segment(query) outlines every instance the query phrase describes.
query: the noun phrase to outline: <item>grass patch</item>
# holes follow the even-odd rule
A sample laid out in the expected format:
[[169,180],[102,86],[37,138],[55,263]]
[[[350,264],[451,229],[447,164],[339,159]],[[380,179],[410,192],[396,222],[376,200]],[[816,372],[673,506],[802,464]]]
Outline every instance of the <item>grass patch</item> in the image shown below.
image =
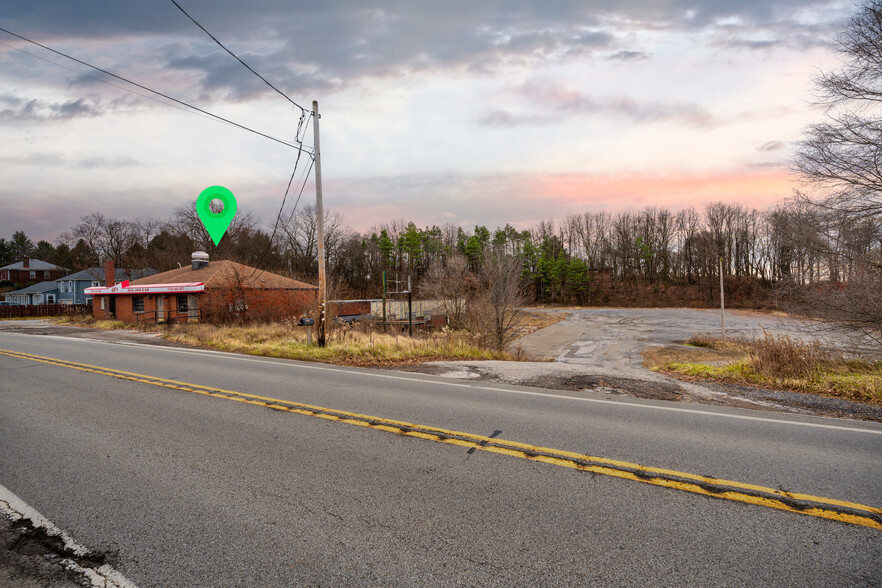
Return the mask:
[[858,358],[845,358],[840,351],[816,342],[806,343],[784,336],[767,334],[762,338],[751,340],[740,339],[724,341],[705,335],[693,337],[687,342],[692,348],[652,348],[644,354],[646,367],[672,375],[751,385],[766,388],[812,393],[882,405],[882,362]]
[[90,315],[64,315],[66,316],[54,317],[52,319],[53,324],[59,325],[78,326],[105,330],[128,329],[130,330],[139,328],[135,325],[118,320],[99,320]]
[[264,356],[358,366],[378,366],[401,365],[440,360],[473,360],[494,359],[509,360],[516,359],[511,353],[481,349],[470,343],[465,336],[451,332],[412,337],[401,335],[368,332],[342,327],[330,331],[325,348],[307,342],[307,334],[304,328],[290,326],[280,323],[238,326],[219,326],[204,324],[181,324],[172,326],[164,335],[167,340],[200,347]]
[[52,320],[57,319],[63,317],[55,316],[29,316],[25,317],[8,317],[0,318],[0,321],[14,321],[37,320]]
[[517,327],[518,329],[517,337],[519,338],[562,321],[566,319],[566,312],[560,311],[548,311],[544,312],[528,311],[524,311],[519,318]]
[[[97,320],[90,315],[73,315],[54,318],[54,324],[103,329],[135,329],[160,333],[164,339],[185,345],[271,357],[357,366],[382,366],[403,365],[442,360],[523,360],[521,351],[509,352],[480,348],[466,333],[446,330],[429,334],[416,334],[412,337],[402,334],[377,332],[375,325],[368,323],[353,325],[333,325],[327,336],[327,345],[321,348],[316,345],[314,333],[311,344],[307,344],[307,328],[294,326],[291,322],[241,325],[187,324],[159,325],[148,323],[137,325],[120,321]],[[519,337],[565,319],[565,313],[527,312],[521,319]]]

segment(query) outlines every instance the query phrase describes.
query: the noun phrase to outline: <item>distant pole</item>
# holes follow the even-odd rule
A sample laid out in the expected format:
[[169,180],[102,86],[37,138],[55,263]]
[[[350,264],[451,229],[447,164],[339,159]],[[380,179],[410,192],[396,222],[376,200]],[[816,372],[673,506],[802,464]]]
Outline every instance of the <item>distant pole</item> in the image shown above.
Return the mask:
[[324,347],[326,343],[325,335],[326,303],[325,248],[323,230],[323,214],[321,164],[319,134],[319,116],[318,101],[313,101],[314,154],[315,164],[315,178],[318,252],[319,290],[320,311],[317,342],[319,347]]
[[386,302],[387,298],[387,272],[383,269],[382,276],[383,298],[382,312],[383,324],[383,331],[386,332],[387,326]]
[[725,341],[726,339],[725,329],[724,310],[724,292],[723,269],[723,260],[721,256],[719,259],[720,289],[720,308],[721,326],[722,340]]
[[409,336],[412,336],[412,290],[411,277],[412,276],[408,275],[408,324]]
[[410,288],[407,293],[408,295],[408,327],[409,335],[412,336],[412,294]]

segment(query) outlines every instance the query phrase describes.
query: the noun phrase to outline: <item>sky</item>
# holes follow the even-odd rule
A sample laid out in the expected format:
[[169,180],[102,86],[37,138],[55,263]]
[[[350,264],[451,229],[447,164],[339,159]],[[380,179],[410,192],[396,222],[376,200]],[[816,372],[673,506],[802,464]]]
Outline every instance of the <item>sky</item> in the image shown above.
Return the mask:
[[[794,145],[806,126],[824,117],[813,101],[812,77],[836,65],[835,40],[856,4],[826,0],[474,0],[422,1],[178,0],[194,19],[292,100],[308,110],[318,100],[324,208],[340,212],[349,226],[360,231],[402,218],[426,226],[446,224],[529,227],[543,221],[591,211],[619,211],[650,206],[677,209],[720,201],[764,208],[790,197],[799,180],[788,168]],[[223,185],[236,194],[239,210],[253,213],[266,228],[275,220],[295,163],[295,149],[193,112],[0,31],[0,238],[22,229],[33,239],[53,240],[92,211],[121,219],[166,218],[210,185]],[[0,27],[271,136],[293,143],[302,112],[228,55],[168,0],[6,0],[0,10]],[[304,155],[284,209],[290,212],[304,178],[300,207],[316,198]],[[300,135],[308,149],[314,144],[311,124]]]

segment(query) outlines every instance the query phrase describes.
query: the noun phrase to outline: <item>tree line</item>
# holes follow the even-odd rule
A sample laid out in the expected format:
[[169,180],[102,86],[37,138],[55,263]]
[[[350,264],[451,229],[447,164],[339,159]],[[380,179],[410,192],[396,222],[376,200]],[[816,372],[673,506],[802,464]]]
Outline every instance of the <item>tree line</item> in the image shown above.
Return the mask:
[[[862,269],[854,260],[880,249],[879,227],[871,222],[843,222],[833,240],[822,229],[821,213],[797,200],[762,211],[736,204],[712,203],[702,210],[654,208],[613,213],[604,211],[573,214],[559,221],[547,220],[529,229],[477,226],[470,230],[451,224],[419,228],[414,222],[398,220],[361,232],[350,229],[339,212],[325,212],[325,244],[329,276],[349,296],[361,298],[382,297],[382,275],[411,279],[414,291],[419,293],[430,270],[462,257],[473,272],[480,273],[490,253],[519,258],[519,274],[536,302],[571,304],[605,303],[613,293],[646,290],[660,294],[673,286],[690,286],[709,304],[714,304],[720,269],[732,283],[749,282],[762,289],[851,281]],[[162,271],[188,264],[194,250],[207,250],[213,259],[228,258],[310,282],[317,279],[317,237],[315,208],[307,205],[283,217],[274,238],[249,214],[238,214],[219,247],[214,245],[195,213],[194,204],[180,206],[169,219],[120,220],[96,212],[84,216],[52,244],[42,240],[35,244],[20,230],[8,240],[0,238],[0,262],[7,263],[29,256],[73,269],[100,266],[104,259],[112,259],[118,267],[153,267]],[[817,244],[825,242],[824,252]]]

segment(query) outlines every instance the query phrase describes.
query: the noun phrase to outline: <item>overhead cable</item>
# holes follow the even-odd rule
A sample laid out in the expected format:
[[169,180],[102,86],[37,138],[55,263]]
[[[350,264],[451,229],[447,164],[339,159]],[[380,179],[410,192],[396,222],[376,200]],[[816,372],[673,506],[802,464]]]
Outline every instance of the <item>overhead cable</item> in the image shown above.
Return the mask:
[[222,43],[185,10],[176,0],[170,0],[174,5],[198,27],[204,32],[217,44],[246,68],[260,79],[276,92],[302,111],[307,110],[298,104],[252,68]]
[[302,146],[272,136],[253,129],[190,104],[153,89],[101,68],[62,52],[0,27],[1,31],[30,43],[61,56],[120,80],[194,110],[226,123],[255,134],[300,151],[304,150]]

